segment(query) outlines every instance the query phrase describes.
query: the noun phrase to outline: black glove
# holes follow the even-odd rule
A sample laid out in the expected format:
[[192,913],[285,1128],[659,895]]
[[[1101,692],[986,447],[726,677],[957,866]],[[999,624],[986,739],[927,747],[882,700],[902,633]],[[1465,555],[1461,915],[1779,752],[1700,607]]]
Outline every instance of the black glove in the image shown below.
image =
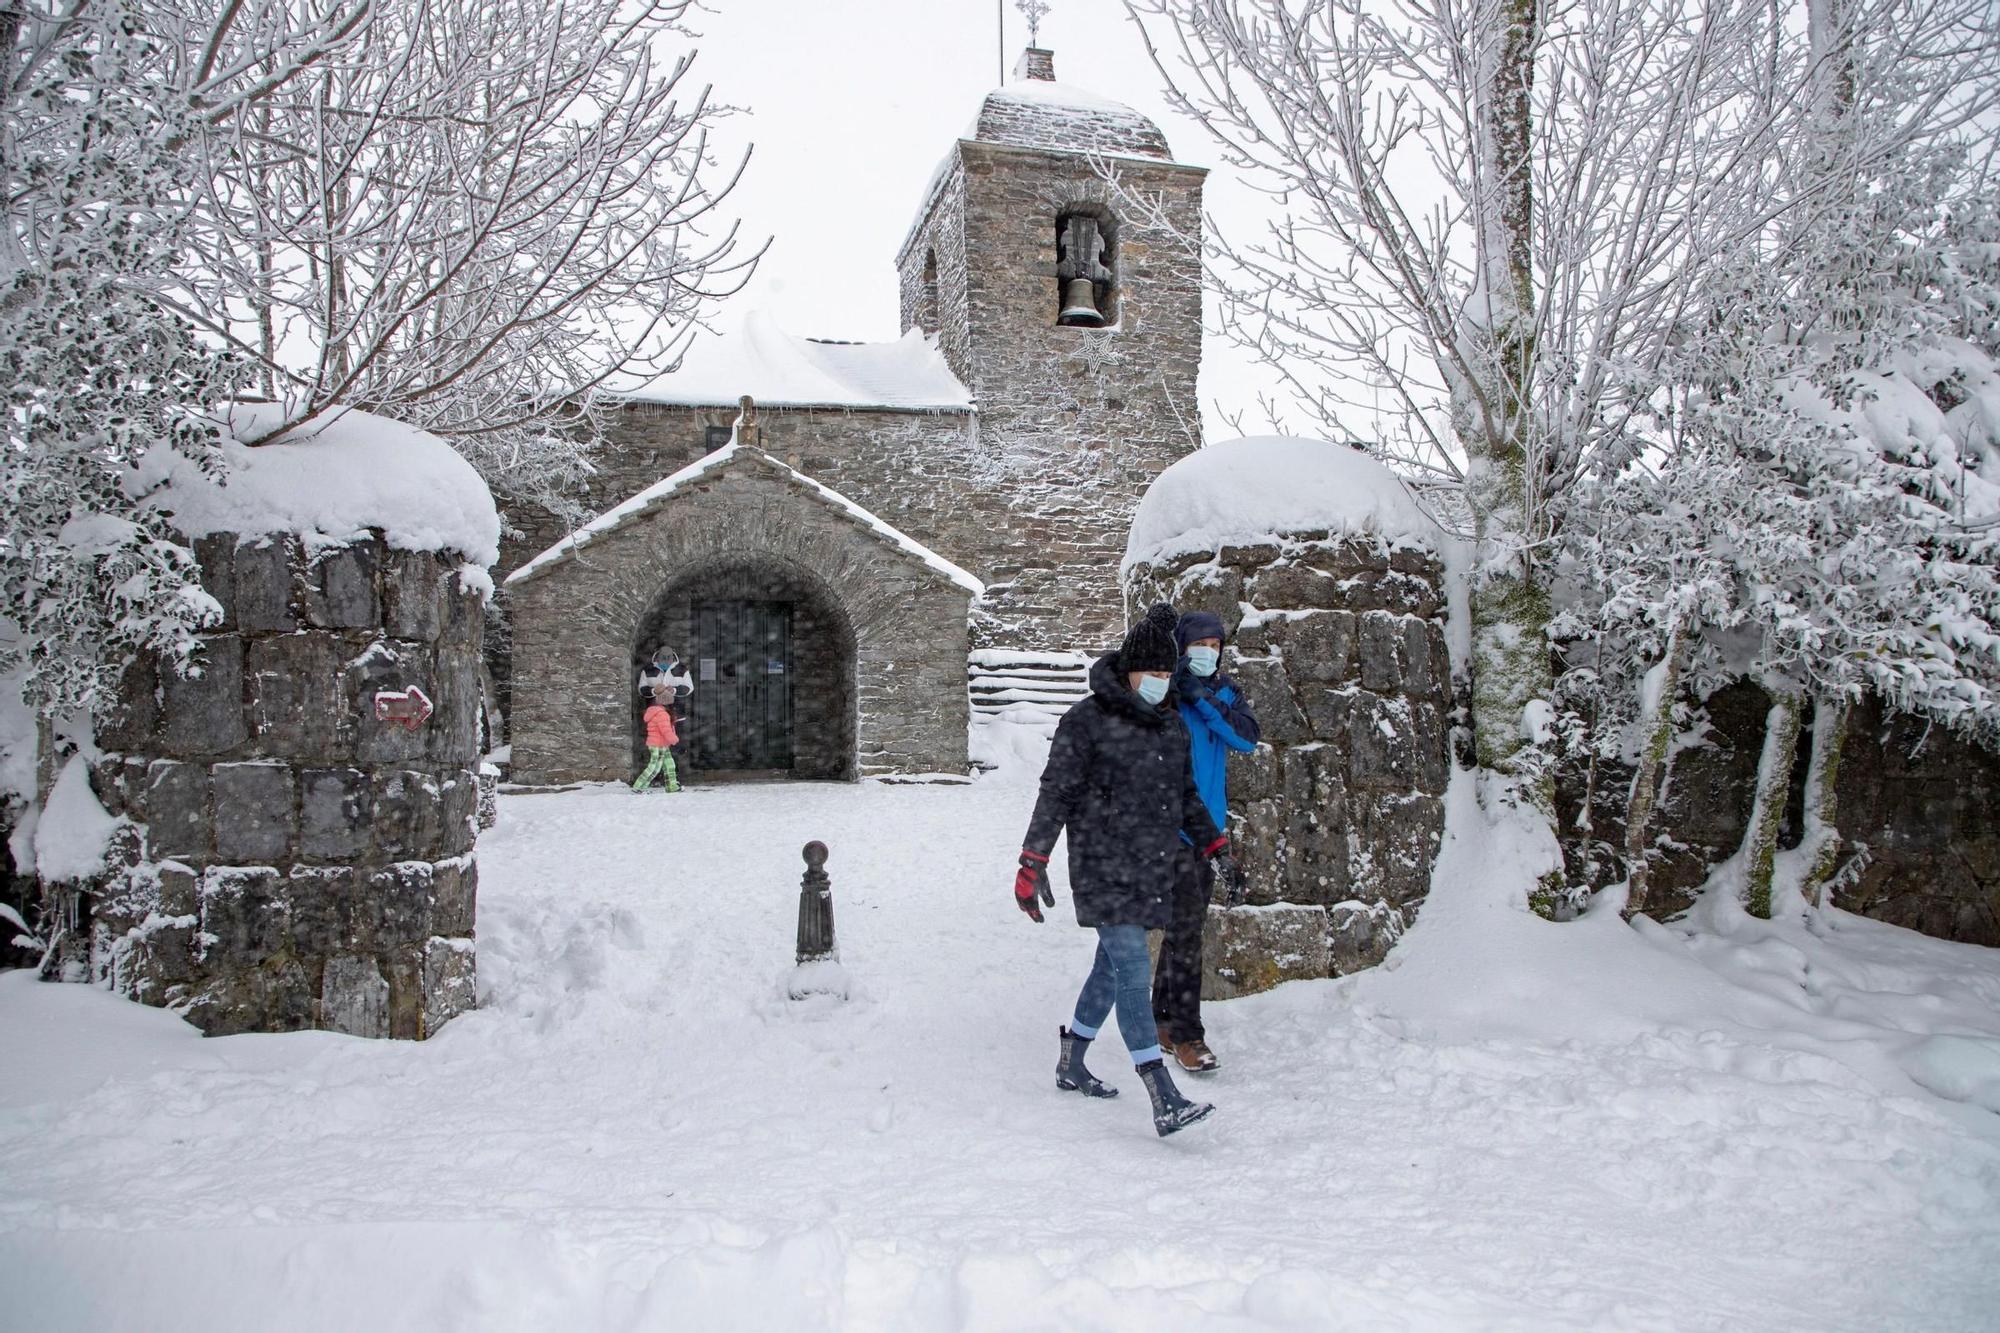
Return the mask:
[[1247,876],[1230,851],[1224,850],[1211,857],[1211,865],[1218,880],[1222,886],[1222,892],[1219,899],[1222,906],[1230,908],[1242,906],[1247,898]]
[[1053,906],[1055,901],[1046,872],[1048,857],[1023,848],[1020,858],[1014,889],[1017,906],[1036,923],[1043,921],[1041,906]]
[[1175,685],[1181,701],[1190,705],[1197,704],[1210,693],[1209,687],[1202,677],[1197,675],[1183,662],[1176,674]]

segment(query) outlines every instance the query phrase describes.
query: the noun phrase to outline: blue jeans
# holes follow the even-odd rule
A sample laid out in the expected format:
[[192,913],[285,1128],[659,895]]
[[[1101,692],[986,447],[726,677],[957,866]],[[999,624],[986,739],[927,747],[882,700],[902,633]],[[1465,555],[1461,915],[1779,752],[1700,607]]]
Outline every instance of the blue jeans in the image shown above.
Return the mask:
[[1120,1032],[1136,1066],[1161,1057],[1151,1005],[1151,963],[1147,952],[1145,928],[1134,925],[1098,926],[1099,942],[1092,969],[1077,999],[1071,1029],[1077,1036],[1094,1039],[1115,1004]]

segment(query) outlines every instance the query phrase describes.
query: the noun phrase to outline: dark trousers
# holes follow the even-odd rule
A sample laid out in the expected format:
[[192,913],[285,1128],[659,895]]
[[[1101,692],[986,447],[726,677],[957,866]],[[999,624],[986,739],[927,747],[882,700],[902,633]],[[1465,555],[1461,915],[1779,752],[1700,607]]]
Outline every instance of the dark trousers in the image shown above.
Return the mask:
[[1162,940],[1153,980],[1152,1005],[1156,1023],[1166,1026],[1174,1042],[1200,1041],[1205,1035],[1200,1012],[1203,971],[1203,936],[1205,919],[1214,889],[1214,872],[1209,863],[1184,846],[1177,858],[1171,917]]

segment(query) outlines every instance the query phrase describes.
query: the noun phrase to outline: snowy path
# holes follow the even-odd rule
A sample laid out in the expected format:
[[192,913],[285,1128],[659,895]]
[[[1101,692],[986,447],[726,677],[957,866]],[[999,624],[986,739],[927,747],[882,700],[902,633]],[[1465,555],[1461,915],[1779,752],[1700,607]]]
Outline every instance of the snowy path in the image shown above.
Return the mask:
[[[1365,982],[1303,984],[1211,1009],[1211,1036],[1227,1067],[1200,1089],[1221,1107],[1213,1121],[1168,1142],[1154,1139],[1131,1069],[1101,1042],[1092,1062],[1125,1096],[1095,1104],[1053,1090],[1054,1038],[1093,945],[1064,915],[1036,928],[1013,911],[1006,888],[1033,789],[1002,774],[967,787],[755,786],[638,799],[615,787],[506,799],[502,826],[480,841],[482,1008],[420,1047],[310,1034],[203,1041],[178,1021],[89,990],[0,976],[0,1288],[18,1328],[56,1329],[554,1329],[823,1330],[1176,1329],[1985,1329],[2000,1298],[2000,1116],[1922,1092],[1857,1035],[1852,1062],[1823,1053],[1846,1029],[1826,1017],[1763,1042],[1737,1025],[1661,1022],[1582,1034],[1535,1011],[1562,1002],[1560,976],[1487,1031],[1462,993],[1401,1002],[1476,965],[1441,949]],[[1901,932],[1856,930],[1842,1023],[1964,1012],[2000,997],[2000,962],[1987,951],[1935,945],[1965,969],[1946,997],[1897,990],[1859,1013],[1855,996],[1906,986]],[[861,992],[848,1004],[783,1001],[804,841],[827,840],[843,957]],[[1713,942],[1619,930],[1619,945],[1705,977]]]

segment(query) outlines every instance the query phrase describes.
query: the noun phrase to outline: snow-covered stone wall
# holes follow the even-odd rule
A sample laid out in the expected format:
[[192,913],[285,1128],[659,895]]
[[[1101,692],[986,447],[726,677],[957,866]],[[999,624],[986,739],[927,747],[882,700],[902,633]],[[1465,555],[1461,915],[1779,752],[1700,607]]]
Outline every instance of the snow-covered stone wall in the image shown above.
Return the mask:
[[1216,614],[1230,633],[1223,661],[1259,718],[1263,738],[1254,753],[1229,757],[1230,832],[1250,881],[1249,907],[1210,912],[1204,993],[1219,999],[1293,978],[1345,974],[1378,963],[1420,909],[1443,832],[1454,687],[1447,633],[1446,539],[1387,470],[1342,445],[1272,438],[1215,444],[1169,469],[1148,494],[1133,528],[1124,574],[1133,611],[1155,600]]
[[[1915,714],[1893,712],[1871,695],[1855,706],[1835,786],[1835,824],[1842,841],[1832,900],[1837,907],[1945,939],[2000,948],[2000,755]],[[1750,809],[1771,697],[1755,683],[1738,680],[1691,704],[1693,723],[1677,739],[1658,814],[1659,831],[1654,850],[1649,912],[1664,920],[1686,909],[1714,867],[1738,852]],[[1558,784],[1559,821],[1570,878],[1594,888],[1622,879],[1625,803],[1631,769],[1601,760],[1593,787],[1582,764],[1567,766]],[[1780,847],[1795,848],[1803,832],[1799,819],[1808,758],[1801,747]],[[1587,787],[1594,793],[1588,830],[1580,828],[1577,813]]]
[[[238,538],[223,532],[197,542],[205,587],[222,608],[222,620],[205,635],[198,677],[142,663],[129,674],[123,713],[100,731],[92,785],[108,813],[124,822],[114,842],[114,870],[91,897],[89,962],[94,977],[133,999],[174,1009],[210,1034],[324,1028],[361,1035],[423,1038],[473,1004],[476,867],[473,855],[483,589],[456,553],[395,550],[377,535],[310,554],[295,536]],[[417,688],[436,710],[418,727],[376,718],[375,695]]]

